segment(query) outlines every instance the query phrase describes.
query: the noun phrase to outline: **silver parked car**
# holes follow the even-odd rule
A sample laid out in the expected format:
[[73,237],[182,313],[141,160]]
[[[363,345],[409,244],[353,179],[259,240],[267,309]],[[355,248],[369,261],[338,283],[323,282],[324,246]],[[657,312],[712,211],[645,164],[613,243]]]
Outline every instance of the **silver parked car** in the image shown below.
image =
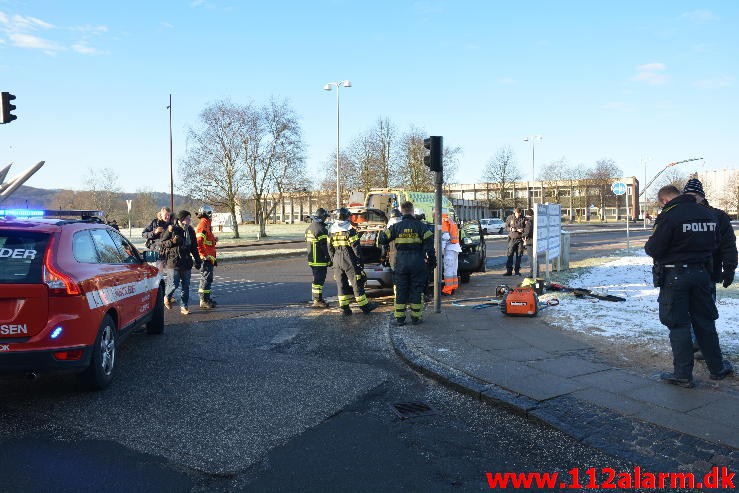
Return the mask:
[[484,235],[493,234],[505,234],[505,224],[503,220],[498,218],[486,218],[484,219],[480,219],[480,223],[482,228],[482,232]]

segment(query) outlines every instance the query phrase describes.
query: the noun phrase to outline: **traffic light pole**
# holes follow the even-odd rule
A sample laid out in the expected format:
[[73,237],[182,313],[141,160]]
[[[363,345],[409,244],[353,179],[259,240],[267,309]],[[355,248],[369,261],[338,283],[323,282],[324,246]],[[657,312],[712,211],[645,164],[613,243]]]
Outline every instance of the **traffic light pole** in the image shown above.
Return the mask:
[[442,215],[442,197],[443,171],[435,171],[435,181],[434,224],[434,246],[436,254],[437,265],[434,271],[434,313],[441,313],[441,274],[443,263],[443,253],[441,250],[441,245],[442,227],[441,223]]

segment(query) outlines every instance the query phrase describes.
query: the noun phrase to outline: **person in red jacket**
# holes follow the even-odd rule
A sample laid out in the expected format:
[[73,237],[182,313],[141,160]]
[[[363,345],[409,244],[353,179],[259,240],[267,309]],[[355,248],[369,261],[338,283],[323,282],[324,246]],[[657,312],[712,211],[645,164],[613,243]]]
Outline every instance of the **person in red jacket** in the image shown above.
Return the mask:
[[200,299],[200,308],[206,310],[214,308],[217,304],[212,298],[211,291],[214,267],[217,265],[216,254],[216,245],[218,238],[213,235],[211,223],[212,219],[213,209],[207,205],[203,205],[198,209],[197,214],[199,222],[195,229],[197,241],[197,247],[200,258],[202,262],[201,275],[198,292]]

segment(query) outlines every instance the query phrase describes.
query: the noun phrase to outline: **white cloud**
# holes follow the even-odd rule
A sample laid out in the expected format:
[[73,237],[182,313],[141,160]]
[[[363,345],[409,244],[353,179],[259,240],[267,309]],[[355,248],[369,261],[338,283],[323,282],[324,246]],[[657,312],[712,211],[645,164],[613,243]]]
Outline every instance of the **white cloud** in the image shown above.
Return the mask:
[[[91,26],[87,25],[67,27],[60,27],[39,18],[16,14],[10,15],[0,10],[0,44],[10,45],[19,48],[39,50],[51,55],[64,51],[72,51],[77,53],[89,55],[103,53],[89,45],[88,39],[93,36],[98,36],[108,31],[107,26]],[[70,37],[69,33],[76,33],[77,39],[63,39]],[[44,31],[44,36],[38,36],[39,31]]]
[[702,24],[713,21],[719,19],[714,13],[709,10],[693,10],[681,14],[680,18],[696,23]]
[[693,83],[693,86],[700,89],[711,90],[715,90],[733,86],[736,79],[732,76],[722,76],[717,78],[705,79],[699,80]]
[[631,103],[619,102],[609,102],[604,105],[603,109],[607,110],[620,112],[627,113],[632,113],[636,111],[637,107]]
[[630,79],[633,81],[640,82],[644,82],[650,85],[663,85],[667,83],[669,79],[668,75],[664,73],[668,68],[665,64],[658,62],[651,63],[640,65],[636,67],[636,74]]
[[11,33],[9,38],[14,46],[22,48],[33,49],[38,49],[48,53],[52,53],[65,50],[66,48],[56,43],[33,35],[17,33]]

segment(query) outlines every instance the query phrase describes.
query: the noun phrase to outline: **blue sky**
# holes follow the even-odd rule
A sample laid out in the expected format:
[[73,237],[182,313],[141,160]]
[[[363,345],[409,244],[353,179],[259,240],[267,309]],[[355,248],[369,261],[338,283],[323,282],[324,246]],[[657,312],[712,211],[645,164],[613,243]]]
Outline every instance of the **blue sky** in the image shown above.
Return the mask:
[[266,101],[271,97],[286,98],[301,117],[309,169],[315,172],[335,148],[336,94],[321,90],[326,82],[349,79],[354,86],[341,91],[342,140],[344,144],[385,116],[403,132],[411,123],[463,150],[456,182],[480,181],[484,164],[500,146],[512,146],[526,179],[531,175],[531,146],[521,140],[532,133],[544,136],[536,145],[536,167],[564,157],[573,165],[610,157],[628,174],[643,179],[642,157],[647,157],[649,178],[667,163],[700,156],[706,160],[684,170],[733,168],[739,164],[737,151],[739,2],[727,1],[374,1],[323,0],[268,2],[224,0],[120,2],[0,0],[0,90],[15,93],[18,120],[0,127],[0,164],[13,161],[16,173],[42,159],[48,163],[26,184],[46,188],[83,188],[86,168],[116,168],[124,191],[143,187],[166,192],[169,187],[168,94],[172,93],[175,171],[185,148],[185,132],[205,106],[224,97],[240,103]]

